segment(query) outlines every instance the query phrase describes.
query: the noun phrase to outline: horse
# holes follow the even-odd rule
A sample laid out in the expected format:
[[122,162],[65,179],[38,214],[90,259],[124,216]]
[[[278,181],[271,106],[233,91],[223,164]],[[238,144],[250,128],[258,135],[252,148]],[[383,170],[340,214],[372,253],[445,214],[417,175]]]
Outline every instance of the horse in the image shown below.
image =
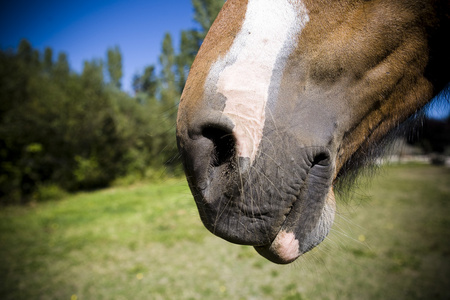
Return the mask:
[[204,40],[192,66],[180,100],[177,118],[177,143],[189,185],[203,223],[208,230],[230,242],[254,247],[259,254],[275,263],[284,264],[290,263],[322,242],[332,227],[336,210],[335,185],[373,155],[372,147],[380,144],[389,133],[415,115],[450,82],[449,11],[450,1],[443,0],[227,0]]

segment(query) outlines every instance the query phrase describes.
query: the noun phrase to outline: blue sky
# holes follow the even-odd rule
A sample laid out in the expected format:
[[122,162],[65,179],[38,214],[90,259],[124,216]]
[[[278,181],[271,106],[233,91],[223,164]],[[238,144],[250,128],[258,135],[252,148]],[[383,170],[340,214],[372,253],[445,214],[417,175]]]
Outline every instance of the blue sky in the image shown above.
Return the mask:
[[130,91],[132,77],[135,73],[143,71],[144,67],[153,64],[157,65],[163,38],[166,31],[171,33],[175,43],[178,43],[181,30],[187,29],[197,26],[193,19],[193,9],[190,0],[120,0],[112,1],[100,0],[56,1],[50,0],[38,1],[16,0],[2,3],[0,13],[0,48],[16,48],[22,38],[28,39],[34,47],[42,51],[47,46],[53,48],[55,60],[58,52],[64,51],[68,54],[71,68],[78,72],[82,71],[83,61],[95,58],[106,59],[107,48],[118,45],[122,53],[124,77],[121,84],[125,90]]
[[[145,67],[151,64],[158,66],[158,57],[161,51],[162,40],[166,32],[170,32],[177,47],[181,30],[197,27],[193,19],[193,9],[190,0],[91,0],[66,1],[54,0],[33,1],[25,0],[15,0],[2,3],[0,13],[0,48],[16,48],[22,38],[28,39],[34,47],[42,51],[47,45],[53,49],[55,58],[58,52],[67,52],[72,69],[78,72],[82,71],[83,61],[98,58],[105,59],[107,47],[119,46],[123,57],[123,68],[124,76],[121,82],[124,90],[131,92],[131,81],[134,74],[142,72]],[[446,103],[439,105],[432,106],[429,115],[439,118],[447,116],[450,112],[450,105]]]

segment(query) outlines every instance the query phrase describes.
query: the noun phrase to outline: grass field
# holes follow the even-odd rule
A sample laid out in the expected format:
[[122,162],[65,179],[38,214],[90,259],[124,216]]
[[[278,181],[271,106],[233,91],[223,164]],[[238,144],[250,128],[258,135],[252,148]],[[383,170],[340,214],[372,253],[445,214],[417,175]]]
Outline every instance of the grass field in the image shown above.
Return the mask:
[[0,299],[235,299],[450,299],[450,170],[426,165],[389,166],[373,179],[370,187],[358,189],[349,203],[339,202],[339,213],[331,235],[320,246],[291,265],[279,266],[266,261],[250,247],[233,245],[213,236],[201,225],[194,203],[184,180],[170,180],[163,184],[142,184],[73,195],[56,202],[41,203],[26,207],[8,207],[0,209]]

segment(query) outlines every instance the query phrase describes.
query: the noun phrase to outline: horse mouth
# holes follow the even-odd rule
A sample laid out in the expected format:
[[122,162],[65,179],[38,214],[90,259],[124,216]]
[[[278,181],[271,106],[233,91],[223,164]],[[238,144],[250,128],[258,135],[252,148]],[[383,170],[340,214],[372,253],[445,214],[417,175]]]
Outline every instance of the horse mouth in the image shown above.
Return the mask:
[[[286,220],[271,243],[263,246],[254,246],[255,250],[262,256],[271,261],[278,264],[289,264],[305,253],[309,251],[323,241],[328,234],[334,220],[335,209],[334,194],[331,188],[325,200],[323,208],[319,208],[317,213],[309,216],[318,215],[318,220],[307,222],[301,221],[302,216],[292,210],[286,217]],[[287,224],[291,223],[292,227]]]
[[[257,252],[268,260],[278,264],[287,264],[295,261],[298,257],[312,249],[324,240],[328,234],[334,221],[335,209],[335,201],[333,189],[327,184],[327,180],[324,178],[319,179],[313,178],[317,175],[309,175],[305,183],[303,191],[300,197],[293,205],[274,239],[269,244],[254,247]],[[314,173],[314,169],[309,173]]]
[[331,188],[332,174],[334,174],[334,164],[328,150],[320,147],[312,148],[304,151],[304,156],[298,164],[298,170],[290,173],[281,173],[279,168],[268,166],[264,160],[256,161],[250,168],[246,167],[244,172],[238,166],[248,166],[248,162],[241,158],[231,159],[229,164],[211,165],[201,175],[191,174],[188,178],[201,218],[206,228],[216,235],[232,243],[247,245],[255,247],[256,251],[267,259],[275,263],[284,264],[290,263],[319,244],[327,235],[333,222],[334,214],[334,196]]

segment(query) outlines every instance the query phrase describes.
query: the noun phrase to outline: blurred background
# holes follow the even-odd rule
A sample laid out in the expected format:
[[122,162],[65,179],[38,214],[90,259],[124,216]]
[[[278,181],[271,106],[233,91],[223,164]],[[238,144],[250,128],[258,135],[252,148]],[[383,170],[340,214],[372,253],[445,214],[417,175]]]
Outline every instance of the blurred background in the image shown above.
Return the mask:
[[[401,137],[390,155],[380,162],[396,162],[399,166],[391,168],[386,180],[369,190],[358,190],[359,204],[339,213],[337,227],[331,235],[331,242],[301,262],[302,267],[282,267],[266,262],[250,248],[232,245],[215,238],[203,228],[184,179],[176,147],[175,130],[177,107],[191,64],[208,30],[225,0],[17,1],[1,3],[0,17],[0,298],[5,299],[161,299],[392,299],[448,299],[448,258],[450,249],[441,236],[448,238],[450,220],[447,214],[450,180],[448,157],[450,153],[450,104],[442,95],[425,109],[422,128]],[[406,213],[393,216],[397,209]],[[366,194],[375,195],[372,202]]]
[[206,33],[225,1],[153,1],[46,1],[39,3],[31,1],[7,2],[1,10],[0,113],[0,172],[0,198],[2,203],[24,203],[40,197],[48,190],[74,191],[109,186],[115,179],[132,180],[160,177],[163,170],[164,175],[180,174],[180,168],[175,145],[175,123],[178,103],[189,69]]

